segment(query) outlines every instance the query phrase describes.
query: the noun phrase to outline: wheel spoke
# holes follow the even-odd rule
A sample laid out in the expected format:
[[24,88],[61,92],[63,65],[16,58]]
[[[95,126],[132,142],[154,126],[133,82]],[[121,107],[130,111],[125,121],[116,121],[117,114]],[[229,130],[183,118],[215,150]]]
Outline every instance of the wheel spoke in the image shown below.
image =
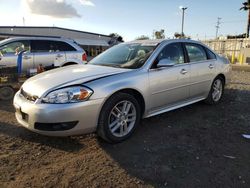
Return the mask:
[[126,108],[128,103],[126,100],[123,105],[122,112],[123,113],[127,112],[126,111]]
[[116,106],[114,109],[119,113],[117,114],[122,114],[122,113],[118,107]]
[[129,112],[131,107],[131,103],[129,103],[126,108],[125,113],[128,114],[128,112]]
[[115,120],[109,125],[110,129],[111,129],[120,121],[117,119]]
[[136,120],[136,117],[133,116],[132,118],[128,118],[127,122],[129,123],[132,122]]
[[219,79],[215,81],[213,85],[213,89],[212,96],[213,100],[217,102],[221,98],[222,92],[222,88],[223,90],[222,86],[223,88],[221,80],[220,81]]
[[212,95],[212,96],[215,101],[216,96],[216,92],[213,92]]
[[217,101],[219,94],[219,92],[216,92],[215,94],[215,98]]
[[122,127],[120,123],[117,123],[111,130],[113,134],[118,128]]
[[127,133],[128,131],[128,126],[126,122],[123,127],[124,129],[124,133]]
[[133,112],[129,114],[127,114],[127,117],[135,116],[136,114],[137,113]]
[[215,84],[217,89],[219,89],[221,85],[221,83],[218,79]]
[[124,133],[124,126],[122,124],[120,127],[120,134],[123,135]]
[[116,113],[113,111],[110,113],[117,118],[118,118],[118,114],[114,114]]

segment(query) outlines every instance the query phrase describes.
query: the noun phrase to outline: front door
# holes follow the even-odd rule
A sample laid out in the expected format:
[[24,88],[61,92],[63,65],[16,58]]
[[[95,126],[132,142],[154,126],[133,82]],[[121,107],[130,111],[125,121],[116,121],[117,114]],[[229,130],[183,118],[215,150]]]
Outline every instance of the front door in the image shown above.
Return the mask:
[[5,67],[16,67],[17,65],[18,52],[25,51],[23,54],[22,59],[22,72],[26,72],[31,68],[33,68],[33,56],[30,52],[30,42],[25,40],[19,40],[21,41],[17,41],[11,42],[0,47],[0,68]]
[[[151,94],[150,99],[150,105],[151,109],[149,113],[154,113],[158,111],[184,102],[188,99],[189,95],[189,87],[190,65],[187,63],[185,63],[183,48],[181,43],[174,43],[166,45],[163,49],[159,54],[153,66],[149,72],[150,94]],[[157,67],[157,63],[162,59],[167,59],[175,63],[173,65],[168,67],[160,68]]]

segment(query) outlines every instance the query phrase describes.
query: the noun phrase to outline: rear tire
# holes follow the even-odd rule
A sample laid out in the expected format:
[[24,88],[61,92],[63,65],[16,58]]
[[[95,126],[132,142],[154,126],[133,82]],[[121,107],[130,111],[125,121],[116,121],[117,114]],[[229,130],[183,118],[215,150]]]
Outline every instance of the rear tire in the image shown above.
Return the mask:
[[205,103],[212,105],[213,104],[218,104],[221,100],[221,99],[223,96],[224,92],[224,88],[225,82],[223,78],[219,76],[215,78],[211,86],[211,88],[208,96],[205,100]]
[[138,101],[132,95],[125,93],[117,93],[110,97],[104,105],[101,111],[99,118],[97,130],[97,134],[102,138],[108,142],[113,143],[117,143],[125,140],[132,135],[139,123],[141,118],[141,110]]
[[13,99],[15,92],[13,88],[9,86],[3,86],[5,87],[0,87],[0,100],[9,100]]

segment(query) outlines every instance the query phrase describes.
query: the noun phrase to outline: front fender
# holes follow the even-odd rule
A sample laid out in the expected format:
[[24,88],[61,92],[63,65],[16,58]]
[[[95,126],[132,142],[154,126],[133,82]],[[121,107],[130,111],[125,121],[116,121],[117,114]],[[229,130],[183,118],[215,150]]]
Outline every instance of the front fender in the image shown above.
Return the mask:
[[145,113],[148,106],[149,93],[148,74],[149,73],[145,72],[131,71],[132,72],[127,72],[116,75],[113,75],[90,82],[84,85],[90,88],[94,91],[94,93],[89,100],[93,99],[94,100],[104,98],[103,103],[103,104],[115,93],[121,90],[127,89],[131,89],[135,90],[140,93],[143,97],[145,102]]

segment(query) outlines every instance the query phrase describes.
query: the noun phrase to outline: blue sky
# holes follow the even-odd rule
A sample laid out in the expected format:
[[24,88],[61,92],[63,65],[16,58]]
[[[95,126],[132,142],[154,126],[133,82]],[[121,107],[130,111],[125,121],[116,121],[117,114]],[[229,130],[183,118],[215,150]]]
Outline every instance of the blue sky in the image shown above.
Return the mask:
[[26,26],[55,26],[68,28],[105,34],[109,34],[115,32],[121,35],[127,41],[132,40],[141,35],[152,36],[153,30],[165,29],[165,33],[167,37],[173,37],[174,32],[180,32],[181,28],[181,13],[180,6],[184,6],[188,7],[185,16],[185,20],[184,33],[194,38],[213,38],[215,35],[215,27],[218,16],[222,18],[219,31],[219,35],[238,34],[245,32],[246,28],[247,12],[239,11],[243,0],[212,0],[208,1],[202,0],[116,0],[10,0],[0,0],[0,16],[1,18],[0,25],[5,26],[10,26],[14,25],[18,26],[22,26],[24,17]]

